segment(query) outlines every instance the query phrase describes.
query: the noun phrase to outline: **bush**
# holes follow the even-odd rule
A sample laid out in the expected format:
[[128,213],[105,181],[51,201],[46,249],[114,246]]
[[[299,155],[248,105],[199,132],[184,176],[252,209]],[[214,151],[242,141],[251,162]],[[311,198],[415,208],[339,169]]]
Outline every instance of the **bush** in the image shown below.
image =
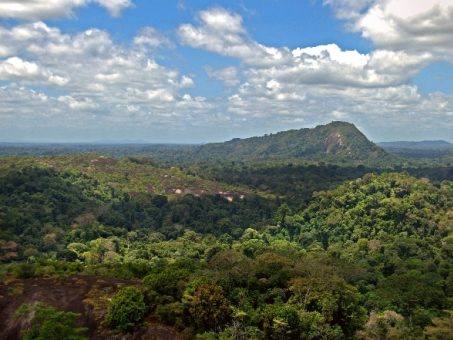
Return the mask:
[[112,328],[124,331],[129,331],[138,323],[143,319],[146,309],[143,293],[137,287],[127,287],[119,290],[113,297],[108,307],[106,318],[107,324]]

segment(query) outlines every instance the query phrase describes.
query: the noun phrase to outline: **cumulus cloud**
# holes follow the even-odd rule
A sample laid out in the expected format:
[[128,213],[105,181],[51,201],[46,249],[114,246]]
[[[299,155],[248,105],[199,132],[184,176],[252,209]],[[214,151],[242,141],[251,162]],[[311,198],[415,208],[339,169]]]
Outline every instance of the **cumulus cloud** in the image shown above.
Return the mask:
[[62,76],[56,75],[50,71],[42,68],[34,62],[29,62],[22,59],[18,57],[11,57],[5,60],[0,60],[0,80],[15,80],[29,82],[37,81],[38,82],[47,82],[54,85],[62,86],[68,83],[69,79]]
[[[426,0],[422,1],[400,0],[361,0],[356,2],[348,0],[325,0],[324,3],[333,7],[339,17],[348,21],[350,28],[361,33],[363,37],[370,40],[380,49],[404,51],[408,54],[424,53],[428,52],[432,54],[433,60],[444,59],[450,60],[453,55],[453,0]],[[344,12],[352,14],[344,16]]]
[[40,71],[38,65],[34,63],[25,61],[20,58],[16,57],[12,57],[0,62],[0,79],[7,79],[12,76],[13,77],[33,77],[40,74]]
[[152,27],[145,27],[140,30],[139,35],[135,37],[133,41],[135,45],[147,46],[153,48],[164,46],[167,47],[172,47],[173,45],[170,40],[157,30]]
[[407,0],[392,0],[384,3],[377,3],[364,15],[357,21],[356,28],[361,31],[363,36],[373,41],[378,47],[415,53],[430,51],[436,58],[443,59],[450,59],[453,55],[453,0],[424,1],[415,3]]
[[278,49],[278,48],[267,47],[254,41],[248,36],[246,31],[242,24],[242,19],[238,14],[232,13],[222,8],[213,8],[200,12],[198,17],[199,25],[184,24],[179,27],[178,32],[180,38],[182,42],[195,48],[201,48],[213,52],[228,56],[242,59],[252,65],[271,65],[280,63],[284,59],[290,57],[289,49],[285,48]]
[[85,6],[91,3],[95,3],[107,9],[112,16],[119,16],[123,9],[132,6],[132,0],[51,0],[53,1],[45,0],[4,0],[0,2],[0,17],[37,21],[47,19],[51,19],[71,16],[75,8]]

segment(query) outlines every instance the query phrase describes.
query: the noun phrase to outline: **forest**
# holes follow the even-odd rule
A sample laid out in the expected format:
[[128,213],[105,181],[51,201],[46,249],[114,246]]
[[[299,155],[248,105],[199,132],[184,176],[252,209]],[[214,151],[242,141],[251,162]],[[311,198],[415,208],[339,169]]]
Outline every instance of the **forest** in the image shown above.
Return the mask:
[[[0,162],[0,339],[23,339],[298,339],[452,339],[453,332],[453,168],[446,163],[427,167],[420,158],[390,160],[398,155],[388,155],[385,168],[373,161],[356,164],[367,155],[352,157],[340,150],[337,161],[324,162],[274,158],[247,161],[228,157],[221,163],[203,156],[199,161],[171,162],[171,155],[166,158],[90,153],[2,156]],[[368,151],[374,155],[386,152],[372,145]]]

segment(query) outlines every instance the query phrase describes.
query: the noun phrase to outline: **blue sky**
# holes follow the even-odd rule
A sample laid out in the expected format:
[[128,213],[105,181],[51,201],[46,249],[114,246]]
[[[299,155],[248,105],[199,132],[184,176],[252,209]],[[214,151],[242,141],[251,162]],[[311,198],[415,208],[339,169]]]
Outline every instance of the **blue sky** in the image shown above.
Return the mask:
[[[10,0],[0,4],[0,141],[83,142],[102,140],[135,140],[184,143],[218,141],[322,124],[337,119],[353,122],[374,141],[438,139],[453,141],[453,20],[453,0],[428,0],[415,4],[408,0],[245,0],[241,1],[81,0],[30,0],[26,2]],[[417,30],[422,24],[429,26],[430,30]]]

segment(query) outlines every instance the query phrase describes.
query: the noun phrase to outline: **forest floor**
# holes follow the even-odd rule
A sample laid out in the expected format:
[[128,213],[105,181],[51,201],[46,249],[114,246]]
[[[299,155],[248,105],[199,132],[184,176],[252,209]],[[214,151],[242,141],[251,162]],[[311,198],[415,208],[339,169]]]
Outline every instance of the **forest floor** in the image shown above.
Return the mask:
[[180,339],[179,335],[174,329],[161,325],[150,317],[143,324],[129,334],[115,334],[108,330],[103,323],[109,298],[120,288],[125,286],[138,285],[136,281],[123,280],[114,278],[93,276],[76,275],[64,279],[46,278],[37,278],[8,281],[0,284],[0,339],[9,340],[21,339],[20,332],[27,320],[15,317],[15,311],[23,304],[28,304],[36,302],[42,302],[60,310],[73,312],[81,314],[77,321],[78,326],[88,328],[87,336],[91,339],[119,339],[123,340],[134,339],[158,339],[163,340]]

